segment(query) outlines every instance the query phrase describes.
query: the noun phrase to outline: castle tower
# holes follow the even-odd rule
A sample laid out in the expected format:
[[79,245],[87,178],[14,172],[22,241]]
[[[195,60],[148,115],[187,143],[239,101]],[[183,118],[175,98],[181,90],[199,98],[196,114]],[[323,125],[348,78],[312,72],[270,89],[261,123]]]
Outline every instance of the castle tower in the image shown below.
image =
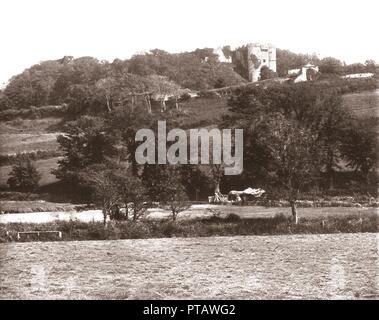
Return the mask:
[[266,66],[273,71],[276,72],[276,48],[268,43],[267,45],[255,43],[253,44],[247,44],[247,55],[249,82],[255,82],[260,80],[260,74],[262,66]]

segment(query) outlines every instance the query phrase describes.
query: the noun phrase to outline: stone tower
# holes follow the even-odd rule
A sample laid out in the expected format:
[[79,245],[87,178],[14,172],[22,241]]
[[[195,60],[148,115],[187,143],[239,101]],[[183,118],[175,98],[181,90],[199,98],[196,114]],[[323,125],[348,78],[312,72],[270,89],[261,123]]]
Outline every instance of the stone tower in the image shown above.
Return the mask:
[[252,44],[247,44],[247,55],[249,82],[255,82],[260,80],[260,74],[262,66],[266,66],[273,71],[276,72],[276,48],[269,44],[260,44],[256,43]]

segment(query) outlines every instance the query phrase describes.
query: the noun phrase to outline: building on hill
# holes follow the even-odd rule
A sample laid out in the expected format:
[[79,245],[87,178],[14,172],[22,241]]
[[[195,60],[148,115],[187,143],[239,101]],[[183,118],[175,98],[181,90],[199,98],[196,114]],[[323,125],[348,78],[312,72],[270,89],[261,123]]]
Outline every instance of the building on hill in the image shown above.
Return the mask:
[[218,47],[213,50],[213,51],[218,57],[219,61],[223,63],[232,63],[232,58],[228,56],[228,58],[225,54],[222,48],[223,47]]
[[295,77],[294,80],[295,83],[315,80],[316,76],[319,72],[319,67],[309,63],[304,66],[300,68],[288,70],[288,75],[292,77]]

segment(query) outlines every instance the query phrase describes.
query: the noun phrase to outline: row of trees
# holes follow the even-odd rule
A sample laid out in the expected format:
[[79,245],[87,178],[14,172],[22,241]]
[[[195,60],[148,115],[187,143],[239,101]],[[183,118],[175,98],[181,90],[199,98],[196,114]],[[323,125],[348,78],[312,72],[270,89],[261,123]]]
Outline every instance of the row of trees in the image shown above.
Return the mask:
[[[164,166],[154,165],[141,166],[135,163],[134,154],[138,145],[134,139],[136,131],[141,128],[155,128],[158,119],[165,119],[171,127],[179,126],[176,118],[170,118],[168,114],[151,114],[137,112],[129,108],[115,109],[103,118],[85,116],[76,121],[67,124],[64,135],[60,136],[58,140],[65,155],[55,173],[58,178],[71,184],[86,184],[87,169],[99,165],[106,166],[101,170],[97,166],[93,174],[100,175],[96,181],[108,181],[104,177],[119,169],[109,166],[110,162],[129,166],[128,170],[113,175],[118,177],[123,176],[127,179],[137,179],[144,189],[149,201],[161,201],[166,198],[167,186],[172,186],[172,196],[177,192],[194,199],[198,193],[210,194],[235,178],[234,187],[260,186],[268,190],[273,188],[280,189],[281,195],[289,200],[296,221],[296,200],[301,192],[334,188],[336,173],[342,167],[353,169],[363,182],[362,192],[375,193],[376,181],[370,180],[377,162],[376,119],[357,119],[341,105],[340,90],[323,84],[301,83],[301,84],[272,85],[266,88],[254,87],[237,91],[229,100],[230,114],[224,117],[220,126],[226,128],[244,128],[244,171],[240,177],[224,177],[216,167],[211,165],[207,168],[185,165],[175,169],[175,174],[168,174]],[[107,205],[106,213],[111,210],[112,205]],[[91,180],[90,186],[96,186],[95,180]],[[119,186],[107,190],[122,190]],[[96,198],[101,198],[98,192]],[[78,172],[85,172],[84,176]]]
[[[111,162],[93,165],[80,172],[80,177],[83,183],[92,189],[94,202],[101,206],[103,211],[104,223],[106,223],[108,218],[116,220],[128,220],[130,214],[132,220],[136,221],[145,215],[148,208],[150,208],[154,199],[159,198],[159,205],[167,207],[171,211],[172,220],[175,221],[179,213],[183,211],[189,207],[189,200],[185,189],[181,180],[181,168],[173,166],[161,167],[156,168],[156,175],[150,177],[148,181],[134,174],[132,170],[123,164]],[[160,179],[156,179],[158,175]]]
[[[75,59],[69,55],[57,60],[45,61],[28,68],[22,73],[13,77],[4,90],[0,92],[0,110],[12,108],[27,108],[31,106],[59,105],[63,103],[74,103],[74,110],[92,111],[97,113],[104,110],[104,101],[108,109],[112,108],[112,103],[140,97],[149,106],[149,97],[146,93],[164,94],[176,92],[178,88],[187,88],[195,90],[203,90],[239,84],[245,82],[248,77],[246,47],[233,51],[227,45],[223,49],[224,54],[229,57],[233,56],[233,65],[221,63],[212,48],[197,49],[192,52],[173,54],[156,49],[146,53],[134,55],[131,59],[125,60],[116,59],[111,63],[90,57],[83,57]],[[348,65],[336,59],[328,57],[321,60],[315,55],[296,54],[286,50],[277,49],[277,76],[286,76],[289,69],[297,68],[309,62],[319,65],[322,74],[343,74],[359,72],[376,72],[376,63],[369,59],[364,65],[359,63]],[[270,78],[275,75],[269,70],[263,70],[262,79]]]
[[[273,84],[267,87],[254,87],[237,90],[229,100],[230,114],[224,117],[220,126],[226,128],[244,128],[244,173],[236,178],[235,187],[260,186],[268,189],[272,186],[281,186],[281,194],[285,195],[291,203],[293,212],[296,218],[296,200],[300,192],[315,189],[333,188],[335,172],[343,165],[353,169],[364,179],[366,191],[373,192],[368,186],[376,186],[369,179],[377,162],[376,119],[357,119],[341,106],[341,88],[321,83],[303,83],[299,84]],[[90,190],[103,209],[104,216],[118,217],[120,208],[131,206],[131,211],[137,219],[146,208],[146,204],[152,201],[160,201],[170,206],[174,219],[178,213],[177,205],[182,204],[188,197],[195,198],[197,194],[206,194],[223,187],[229,178],[221,176],[216,167],[205,168],[187,165],[169,169],[158,165],[141,166],[135,163],[134,155],[138,145],[134,139],[137,130],[144,128],[155,128],[158,120],[166,120],[169,127],[180,127],[181,119],[168,113],[139,112],[149,104],[141,98],[130,105],[120,98],[120,106],[114,103],[117,91],[113,89],[128,80],[135,87],[139,81],[128,79],[129,74],[114,83],[111,79],[102,82],[98,90],[104,95],[103,106],[109,106],[108,112],[93,116],[81,116],[76,120],[66,123],[64,134],[57,138],[64,156],[54,174],[61,180],[71,186],[83,186]],[[87,101],[75,98],[70,104],[83,108]],[[20,186],[19,182],[13,181],[14,188]],[[30,165],[25,165],[26,171],[30,170]]]
[[162,96],[167,94],[178,93],[178,88],[188,88],[198,90],[211,89],[221,84],[226,86],[240,83],[245,81],[233,71],[231,67],[220,63],[212,49],[198,49],[193,52],[188,52],[177,54],[171,54],[157,49],[150,52],[136,55],[128,60],[115,60],[111,63],[90,57],[83,57],[75,59],[69,55],[59,60],[45,61],[35,65],[16,76],[12,78],[4,90],[0,92],[0,109],[17,108],[26,108],[33,106],[58,105],[64,103],[72,103],[75,110],[82,110],[86,111],[90,108],[95,112],[103,111],[104,102],[109,110],[114,102],[121,102],[126,99],[132,100],[141,97],[149,107],[151,94]]
[[280,187],[282,194],[286,196],[290,203],[295,220],[297,219],[296,202],[300,192],[324,188],[332,188],[336,170],[340,169],[342,165],[352,168],[355,172],[363,177],[365,188],[361,191],[376,192],[376,181],[370,183],[369,178],[374,171],[377,162],[378,148],[376,141],[376,119],[357,119],[341,106],[341,96],[339,91],[321,84],[302,83],[304,84],[275,85],[263,90],[257,87],[239,91],[230,101],[230,108],[232,114],[224,118],[224,127],[244,128],[244,154],[245,169],[243,174],[247,180],[270,186]]

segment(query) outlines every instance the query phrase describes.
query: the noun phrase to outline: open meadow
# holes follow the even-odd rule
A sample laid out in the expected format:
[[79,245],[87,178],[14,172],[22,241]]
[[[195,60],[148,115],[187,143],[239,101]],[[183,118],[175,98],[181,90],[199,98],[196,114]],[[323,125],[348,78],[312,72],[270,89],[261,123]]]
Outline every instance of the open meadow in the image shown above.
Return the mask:
[[367,91],[356,93],[346,94],[342,96],[344,106],[355,114],[360,117],[379,117],[379,111],[378,107],[379,103],[379,89],[371,91]]
[[177,238],[105,241],[9,243],[0,245],[0,298],[7,299],[199,299],[337,299],[379,299],[379,278],[378,233],[363,233],[361,234],[336,234],[312,235],[212,237],[206,238]]

